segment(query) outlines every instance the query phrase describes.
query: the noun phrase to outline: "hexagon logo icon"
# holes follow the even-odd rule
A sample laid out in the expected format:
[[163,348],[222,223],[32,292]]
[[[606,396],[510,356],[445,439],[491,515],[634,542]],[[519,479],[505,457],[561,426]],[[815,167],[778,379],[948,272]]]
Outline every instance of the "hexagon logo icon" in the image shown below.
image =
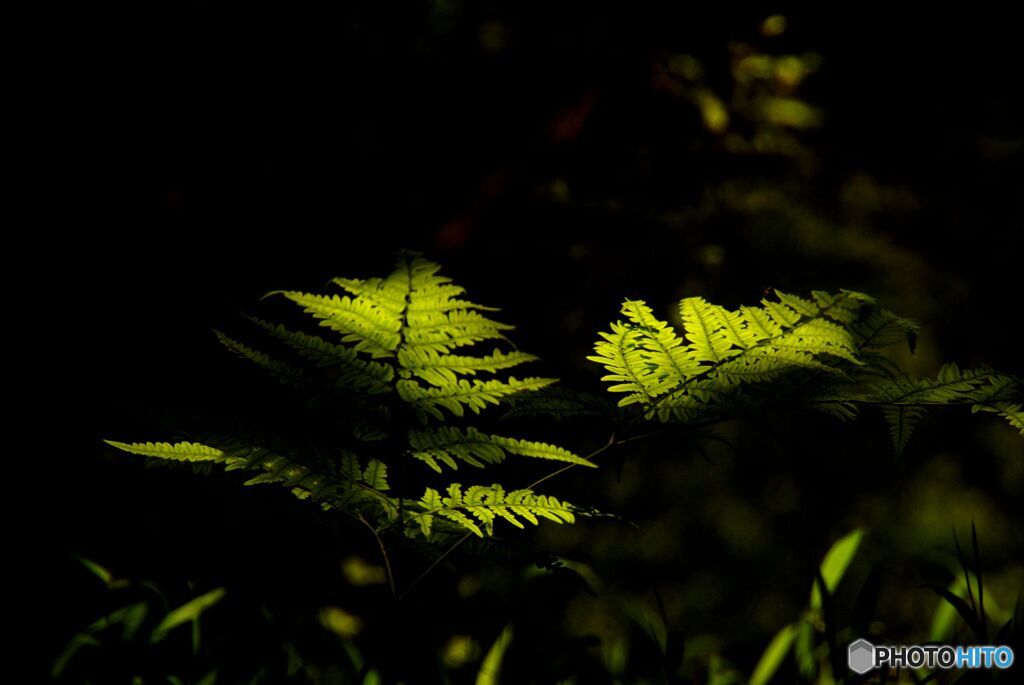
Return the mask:
[[848,666],[854,672],[861,675],[872,669],[874,665],[874,653],[875,649],[874,645],[863,639],[859,639],[848,646]]

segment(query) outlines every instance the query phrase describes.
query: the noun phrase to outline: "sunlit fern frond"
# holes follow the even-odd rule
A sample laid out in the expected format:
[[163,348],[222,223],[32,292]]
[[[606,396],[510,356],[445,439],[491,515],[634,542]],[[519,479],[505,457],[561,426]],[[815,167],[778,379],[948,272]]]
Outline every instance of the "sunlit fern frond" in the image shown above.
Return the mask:
[[397,511],[397,503],[384,493],[389,490],[386,465],[375,459],[369,460],[365,468],[360,467],[358,458],[350,452],[342,451],[332,469],[314,469],[299,463],[275,451],[237,440],[227,440],[222,448],[193,442],[165,443],[125,443],[107,440],[107,444],[127,453],[160,460],[193,463],[210,463],[222,466],[227,471],[244,471],[254,473],[243,485],[276,484],[286,487],[299,499],[312,499],[319,502],[325,508],[371,504],[390,515]]
[[[547,443],[491,434],[468,424],[468,419],[513,397],[527,395],[555,383],[555,378],[508,376],[515,368],[538,359],[511,346],[506,336],[514,328],[489,317],[498,309],[469,301],[463,288],[441,274],[439,266],[416,253],[402,252],[391,274],[376,278],[337,278],[332,281],[344,294],[281,290],[270,294],[298,305],[314,326],[287,325],[262,317],[249,317],[266,335],[258,347],[218,332],[218,339],[230,350],[320,406],[322,414],[336,410],[338,425],[329,430],[346,444],[332,461],[308,463],[285,448],[273,451],[247,444],[244,438],[217,443],[109,443],[122,450],[164,460],[220,465],[256,473],[247,483],[277,483],[328,508],[372,519],[373,526],[389,526],[402,509],[401,501],[418,499],[390,492],[386,470],[405,459],[441,472],[443,465],[455,469],[460,463],[483,468],[512,457],[594,466],[565,448]],[[459,512],[478,511],[483,499],[497,497],[493,488],[450,483],[448,509],[437,515],[454,526]],[[510,506],[544,506],[544,496],[512,490]],[[474,353],[476,343],[488,343],[486,351]],[[407,488],[417,480],[402,479]]]
[[843,365],[860,365],[855,337],[838,321],[855,319],[866,297],[853,292],[827,297],[819,293],[813,301],[777,292],[777,300],[764,299],[761,307],[745,307],[732,311],[694,296],[680,301],[681,331],[656,317],[644,301],[627,300],[620,311],[627,319],[612,323],[610,333],[602,333],[591,359],[611,372],[602,379],[613,384],[607,390],[626,394],[619,402],[620,406],[639,404],[647,416],[668,420],[685,420],[736,400],[747,386],[771,383],[794,372],[843,373]]
[[573,506],[553,497],[536,494],[529,490],[523,489],[506,492],[501,485],[463,487],[458,484],[451,484],[443,495],[433,488],[428,488],[423,496],[416,504],[418,510],[411,515],[411,520],[418,524],[423,535],[429,537],[438,518],[451,522],[480,537],[493,534],[494,522],[500,518],[518,528],[524,528],[524,522],[536,525],[543,519],[558,523],[574,523],[577,511]]
[[898,454],[903,452],[914,428],[929,408],[947,405],[970,407],[973,412],[984,411],[998,414],[1019,430],[1022,424],[1020,404],[1012,401],[1021,397],[1019,379],[986,368],[961,370],[955,363],[949,363],[942,367],[935,378],[913,379],[907,375],[877,381],[872,384],[869,391],[857,399],[861,401],[881,405]]
[[612,323],[609,332],[602,332],[591,359],[609,372],[603,378],[610,392],[621,394],[620,407],[639,406],[643,418],[692,424],[755,416],[767,410],[801,406],[822,411],[846,420],[856,418],[862,405],[882,406],[897,452],[902,452],[929,406],[961,405],[1002,415],[1012,426],[1020,428],[1020,380],[988,369],[961,370],[953,364],[942,367],[936,379],[912,380],[885,351],[894,344],[909,343],[913,351],[918,325],[879,307],[870,296],[850,291],[831,293],[816,290],[809,299],[777,291],[758,306],[742,306],[734,311],[692,296],[679,304],[680,328],[660,320],[643,301],[626,300],[620,309],[624,318]]
[[561,447],[545,443],[483,433],[474,428],[440,427],[432,430],[417,430],[410,433],[409,440],[413,450],[412,456],[424,462],[438,473],[442,471],[441,464],[457,470],[459,461],[479,468],[502,462],[508,454],[593,467],[593,463]]

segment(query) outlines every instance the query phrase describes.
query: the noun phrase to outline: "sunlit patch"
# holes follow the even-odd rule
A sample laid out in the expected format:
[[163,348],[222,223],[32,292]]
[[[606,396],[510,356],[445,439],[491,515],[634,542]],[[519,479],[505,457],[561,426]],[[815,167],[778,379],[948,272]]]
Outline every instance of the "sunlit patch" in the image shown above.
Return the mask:
[[724,103],[718,97],[708,90],[704,90],[697,94],[697,100],[705,128],[712,133],[723,133],[728,127],[730,118],[729,113]]
[[765,98],[761,104],[761,111],[766,120],[776,125],[799,129],[813,128],[821,125],[822,117],[821,111],[795,98],[781,97]]
[[478,659],[480,655],[480,648],[474,639],[470,636],[466,635],[453,635],[445,645],[442,651],[442,660],[447,667],[452,668],[459,668]]
[[688,80],[697,81],[701,79],[704,75],[704,68],[700,61],[691,55],[685,54],[678,54],[672,56],[669,62],[669,68],[671,72]]
[[320,612],[320,620],[322,625],[332,632],[343,638],[347,639],[351,638],[360,633],[363,627],[363,621],[358,617],[350,613],[339,607],[327,607]]
[[788,25],[787,17],[781,14],[775,14],[766,18],[762,23],[760,27],[760,32],[763,36],[770,37],[775,37],[784,33]]
[[342,561],[342,571],[345,578],[351,585],[358,587],[381,584],[386,583],[386,573],[384,568],[370,564],[360,557],[355,556],[351,556]]

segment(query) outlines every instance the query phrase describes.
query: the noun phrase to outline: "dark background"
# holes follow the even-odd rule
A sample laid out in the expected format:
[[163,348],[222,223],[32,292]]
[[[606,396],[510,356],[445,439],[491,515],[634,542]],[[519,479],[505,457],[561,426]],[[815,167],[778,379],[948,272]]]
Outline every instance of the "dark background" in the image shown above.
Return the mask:
[[[756,301],[768,285],[794,291],[844,287],[866,291],[927,327],[913,370],[932,374],[943,359],[1021,372],[1019,335],[1010,328],[1021,307],[1019,269],[1023,232],[1019,27],[1005,14],[975,6],[948,13],[896,9],[786,10],[788,29],[776,38],[758,34],[764,12],[666,3],[597,8],[589,4],[436,2],[327,8],[311,4],[168,2],[111,14],[66,64],[73,84],[71,180],[89,190],[60,246],[67,263],[58,275],[68,312],[44,400],[51,427],[68,444],[45,458],[50,490],[41,534],[56,614],[42,640],[51,653],[96,612],[70,551],[94,558],[122,575],[204,586],[229,583],[297,607],[315,606],[346,549],[284,495],[239,489],[229,477],[205,482],[186,473],[155,472],[102,449],[101,437],[156,440],[175,415],[260,415],[259,396],[270,388],[221,350],[208,329],[238,327],[237,311],[258,311],[257,298],[274,288],[316,289],[334,275],[370,276],[386,272],[397,248],[422,249],[478,301],[502,307],[521,347],[543,356],[544,371],[575,387],[598,390],[598,372],[582,360],[625,296],[645,298],[664,313],[677,298],[696,293],[730,306]],[[736,433],[737,452],[711,465],[677,445],[659,445],[622,475],[564,483],[555,494],[589,494],[590,503],[648,522],[647,533],[628,542],[609,523],[542,534],[552,550],[585,560],[632,592],[662,586],[685,635],[720,634],[727,654],[748,670],[769,635],[798,612],[818,558],[834,537],[860,523],[877,531],[873,555],[949,552],[951,527],[977,521],[994,568],[1011,588],[1021,580],[1021,448],[996,421],[945,418],[929,422],[904,462],[893,461],[880,419],[840,439],[823,423],[820,443],[800,438],[764,453],[756,435]],[[733,84],[729,66],[741,41],[766,55],[819,53],[822,67],[800,85],[798,96],[824,112],[823,126],[793,133],[803,145],[799,154],[736,154],[702,124],[699,109],[664,80],[672,55],[691,54],[705,65],[704,83],[727,101]],[[488,644],[514,599],[477,618],[466,608],[461,627]],[[607,439],[591,426],[583,433],[562,427],[563,443],[583,453]],[[848,465],[860,459],[893,476],[887,483],[848,477]],[[763,122],[733,116],[739,135],[752,135]],[[910,625],[915,606],[891,609],[892,622]],[[361,539],[353,548],[371,558],[373,550]]]

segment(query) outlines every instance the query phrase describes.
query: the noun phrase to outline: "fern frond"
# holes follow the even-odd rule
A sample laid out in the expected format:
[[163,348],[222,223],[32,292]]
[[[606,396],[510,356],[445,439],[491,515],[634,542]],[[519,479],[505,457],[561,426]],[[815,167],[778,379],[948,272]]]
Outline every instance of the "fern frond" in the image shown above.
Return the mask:
[[529,362],[538,360],[537,356],[517,351],[505,353],[495,349],[491,355],[479,357],[463,355],[441,354],[429,349],[419,348],[404,348],[399,351],[398,360],[406,377],[411,374],[432,384],[440,387],[457,382],[457,375],[474,375],[478,373],[493,373]]
[[[816,302],[802,298],[798,296],[775,290],[774,292],[779,302],[787,307],[801,317],[812,318],[818,317],[821,311]],[[768,302],[766,299],[762,301],[767,306]]]
[[761,307],[743,307],[734,311],[709,303],[698,297],[685,298],[680,304],[683,338],[665,322],[658,320],[644,302],[627,300],[621,309],[629,321],[617,321],[595,346],[596,355],[588,357],[612,372],[601,380],[613,383],[607,390],[628,393],[618,405],[641,404],[647,416],[686,421],[707,413],[708,409],[741,403],[743,389],[772,382],[796,373],[823,373],[839,376],[846,372],[841,362],[852,367],[863,366],[853,334],[840,322],[853,320],[869,298],[845,291],[837,295],[815,292],[814,301],[776,291],[777,300],[763,299]]
[[406,300],[408,293],[408,284],[407,279],[397,277],[360,279],[336,277],[331,281],[358,299],[362,298],[373,303],[377,307],[387,312],[391,315],[400,317],[406,305]]
[[511,408],[503,414],[502,419],[525,417],[545,416],[558,420],[576,417],[612,417],[612,406],[602,398],[590,393],[553,386],[533,392],[509,397],[507,403]]
[[[766,314],[776,325],[782,329],[790,328],[796,325],[801,319],[801,315],[796,311],[787,305],[781,302],[774,302],[766,298],[761,300],[763,309]],[[778,290],[775,295],[779,295]]]
[[684,325],[686,338],[690,341],[689,358],[696,362],[720,362],[739,353],[730,339],[728,329],[722,325],[722,317],[714,307],[699,297],[690,297],[682,300],[680,304],[680,312]]
[[465,292],[463,288],[456,286],[444,286],[438,288],[433,298],[425,298],[417,295],[409,302],[409,312],[414,315],[424,315],[436,313],[445,313],[458,310],[471,310],[493,312],[501,311],[500,308],[487,306],[465,300],[456,299],[453,295]]
[[103,440],[106,444],[128,453],[136,455],[182,462],[216,462],[220,463],[227,462],[228,458],[222,450],[198,443],[186,442],[173,443],[161,442],[127,443],[110,440]]
[[429,537],[436,517],[440,517],[454,523],[480,537],[492,535],[494,523],[498,517],[519,528],[524,528],[523,520],[536,526],[542,518],[558,523],[573,523],[578,510],[568,503],[549,496],[539,495],[525,489],[506,492],[499,483],[491,486],[470,486],[464,493],[460,484],[450,484],[445,495],[429,487],[422,498],[416,503],[421,511],[409,517],[418,523],[424,536]]
[[[301,307],[320,326],[320,335],[259,318],[251,318],[287,356],[285,362],[218,332],[218,339],[233,352],[317,399],[328,395],[334,424],[327,433],[331,446],[318,451],[307,448],[298,456],[270,450],[232,438],[201,443],[111,443],[120,449],[165,460],[192,462],[206,469],[212,464],[250,472],[248,484],[275,483],[288,487],[297,496],[354,516],[377,528],[403,520],[410,494],[391,494],[387,468],[410,455],[439,472],[463,463],[482,468],[502,461],[510,455],[592,467],[592,463],[566,449],[546,443],[486,433],[468,425],[424,429],[428,421],[479,414],[484,408],[546,388],[556,379],[507,377],[509,370],[538,358],[514,349],[493,347],[485,353],[452,352],[485,341],[503,342],[513,326],[488,318],[497,309],[469,301],[463,288],[440,274],[440,266],[415,253],[401,252],[391,273],[381,278],[337,278],[332,281],[345,294],[320,294],[291,290],[273,292]],[[513,521],[562,506],[529,493],[471,486],[464,492],[458,487],[439,499],[436,513],[425,513],[428,531],[432,522],[444,533],[491,530],[490,518],[508,516]],[[336,452],[335,436],[358,445],[361,456],[349,451]],[[338,456],[324,460],[324,452]]]
[[207,462],[220,464],[228,471],[240,470],[257,472],[243,483],[249,485],[276,483],[286,487],[298,498],[319,500],[326,507],[372,502],[391,514],[397,511],[395,503],[382,493],[389,489],[385,465],[377,459],[370,460],[365,470],[361,469],[355,455],[344,452],[339,467],[333,474],[312,469],[271,450],[237,441],[224,449],[194,442],[166,443],[128,443],[106,440],[107,444],[128,453],[158,459],[190,463]]
[[596,468],[596,464],[561,447],[546,443],[492,435],[491,438],[507,452],[520,456],[567,463]]
[[862,320],[851,321],[848,326],[851,333],[854,337],[857,347],[862,350],[881,349],[895,344],[907,342],[913,352],[919,327],[915,322],[898,316],[891,312],[883,309],[871,308],[867,316]]
[[450,427],[441,427],[434,430],[414,431],[410,433],[409,442],[413,449],[412,456],[424,462],[437,472],[442,472],[440,463],[457,470],[459,461],[481,468],[488,464],[494,464],[502,462],[508,453],[520,456],[563,462],[592,467],[597,467],[593,463],[561,447],[544,443],[482,433],[471,426],[465,429]]
[[301,381],[303,374],[301,370],[286,363],[273,359],[267,354],[249,347],[219,331],[214,331],[219,342],[240,357],[249,361],[263,369],[283,384],[294,384]]
[[355,351],[365,351],[375,358],[385,358],[393,355],[400,342],[401,317],[381,306],[375,306],[364,299],[333,295],[327,296],[291,291],[281,291],[271,294],[279,294],[303,307],[305,312],[321,320],[320,324],[342,334],[342,341],[355,343]]
[[755,344],[763,341],[772,339],[780,335],[782,329],[776,321],[763,309],[741,305],[740,309],[746,334]]
[[410,303],[408,314],[408,327],[405,331],[405,344],[409,347],[432,351],[442,354],[457,348],[488,340],[505,340],[504,331],[511,330],[515,327],[491,320],[473,311],[458,309],[445,312],[438,312],[431,310],[416,312]]
[[486,464],[497,464],[505,459],[505,451],[491,440],[489,436],[471,427],[464,430],[456,428],[441,427],[431,431],[411,431],[409,437],[409,443],[413,450],[412,456],[424,462],[437,472],[442,472],[439,462],[453,469],[459,468],[456,460],[481,468]]
[[1000,401],[985,403],[975,405],[972,409],[973,412],[984,412],[993,413],[1003,418],[1024,437],[1024,405],[1018,402]]
[[539,389],[554,383],[557,379],[533,377],[521,379],[510,377],[506,381],[492,380],[485,381],[475,380],[471,381],[461,380],[443,387],[425,387],[414,381],[408,380],[399,380],[396,384],[399,396],[424,418],[429,415],[442,422],[445,418],[439,408],[446,409],[456,416],[463,416],[466,408],[478,414],[489,405],[498,405],[503,398],[512,394]]
[[375,490],[382,491],[386,491],[390,489],[387,479],[387,466],[382,462],[375,459],[371,459],[368,464],[362,475],[362,482],[366,484]]
[[944,365],[936,379],[913,380],[880,352],[887,346],[908,340],[913,348],[917,325],[877,306],[869,296],[851,291],[813,292],[810,299],[775,291],[774,299],[764,298],[760,307],[743,306],[734,312],[697,298],[685,298],[680,304],[686,346],[671,327],[655,318],[645,303],[627,300],[621,309],[629,321],[616,321],[595,345],[596,355],[589,357],[611,372],[602,379],[610,384],[608,391],[628,393],[619,405],[640,404],[644,417],[686,423],[715,421],[753,413],[778,401],[797,402],[844,419],[855,418],[859,404],[881,405],[897,452],[902,454],[928,406],[957,404],[998,414],[1019,430],[1022,423],[1019,380],[987,369],[961,370],[955,365]]
[[639,338],[640,347],[645,351],[644,359],[647,366],[654,365],[645,376],[652,373],[665,383],[682,383],[699,372],[702,367],[668,324],[656,318],[650,308],[642,301],[625,301],[621,311],[643,333]]
[[943,365],[935,379],[913,379],[905,375],[878,381],[872,384],[869,393],[853,398],[857,401],[882,405],[882,410],[890,428],[897,454],[903,453],[916,424],[923,416],[928,406],[957,405],[970,406],[973,412],[988,411],[1001,415],[1013,426],[1020,430],[1022,423],[1020,404],[1013,402],[1020,397],[1019,379],[986,368],[961,370],[955,363]]
[[852,325],[866,309],[870,310],[874,309],[875,299],[863,293],[847,290],[843,290],[834,295],[824,291],[812,291],[812,297],[824,316],[842,325],[847,326]]
[[891,405],[883,407],[883,414],[888,424],[896,456],[902,455],[906,448],[912,434],[917,425],[927,412],[924,407],[912,405]]
[[1013,377],[987,368],[961,370],[954,362],[943,365],[935,379],[914,379],[904,376],[874,383],[863,399],[869,402],[906,405],[919,404],[939,405],[948,404],[974,405],[1011,400],[1019,396],[1019,380]]
[[626,393],[619,406],[639,404],[645,417],[686,423],[711,422],[753,414],[777,402],[795,403],[845,419],[855,418],[860,404],[881,405],[897,451],[901,454],[928,406],[953,404],[998,414],[1020,431],[1022,422],[1019,379],[987,369],[961,370],[954,365],[943,366],[936,379],[913,380],[881,351],[892,344],[909,342],[912,349],[918,330],[917,324],[878,307],[872,297],[846,289],[835,294],[815,290],[809,299],[774,290],[774,298],[764,298],[759,307],[742,306],[734,312],[694,296],[681,301],[682,337],[671,326],[657,319],[645,303],[628,299],[621,309],[627,320],[612,322],[610,332],[603,332],[590,359],[602,365],[610,373],[602,378],[612,393]]
[[653,368],[658,368],[655,364],[647,365],[647,356],[640,344],[644,335],[633,326],[619,322],[611,323],[611,333],[599,332],[603,339],[595,344],[595,354],[586,358],[602,365],[611,373],[602,377],[603,381],[615,383],[607,388],[609,392],[621,392],[630,393],[618,402],[619,407],[635,403],[648,404],[655,397],[667,391],[673,384],[665,379],[656,384],[652,378],[645,378]]
[[773,349],[787,349],[811,355],[828,355],[841,358],[855,365],[863,364],[858,357],[858,350],[851,334],[844,327],[822,318],[813,318],[796,325],[792,329],[772,340],[770,344]]
[[748,354],[728,360],[716,367],[708,376],[710,382],[705,384],[711,388],[718,387],[731,387],[749,383],[767,383],[796,369],[806,369],[828,373],[837,373],[837,370],[825,363],[816,360],[813,353],[802,349],[796,345],[781,345],[772,349],[757,349]]
[[355,350],[343,345],[333,344],[320,337],[286,329],[283,325],[276,325],[250,316],[251,321],[265,330],[271,335],[285,343],[303,357],[314,363],[320,368],[335,368],[338,372],[337,385],[354,390],[362,390],[372,394],[386,393],[390,391],[390,382],[394,375],[394,370],[391,366],[378,362],[361,359]]

